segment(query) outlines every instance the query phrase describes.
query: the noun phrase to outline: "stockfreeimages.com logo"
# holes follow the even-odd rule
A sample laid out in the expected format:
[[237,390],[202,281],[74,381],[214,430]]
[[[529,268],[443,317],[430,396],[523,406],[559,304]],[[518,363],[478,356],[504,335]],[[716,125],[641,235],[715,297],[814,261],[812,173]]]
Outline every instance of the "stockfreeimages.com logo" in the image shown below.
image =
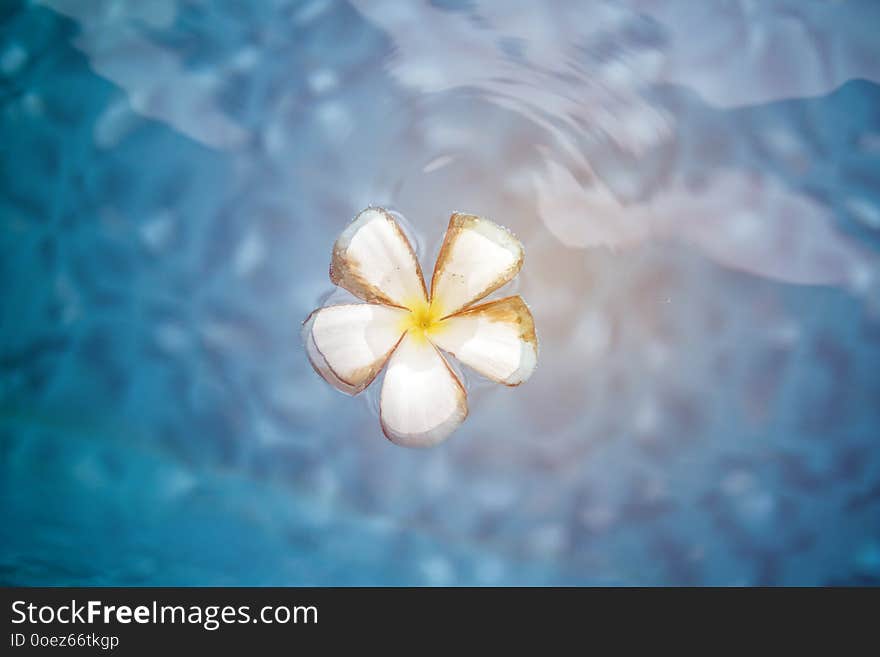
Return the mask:
[[267,624],[316,624],[319,620],[316,606],[265,606],[254,612],[250,606],[214,605],[205,606],[193,605],[161,605],[155,600],[149,605],[109,605],[94,599],[81,604],[74,599],[68,604],[56,605],[37,605],[20,600],[12,603],[12,624],[106,624],[188,624],[199,625],[209,631],[217,630],[224,624],[262,623]]

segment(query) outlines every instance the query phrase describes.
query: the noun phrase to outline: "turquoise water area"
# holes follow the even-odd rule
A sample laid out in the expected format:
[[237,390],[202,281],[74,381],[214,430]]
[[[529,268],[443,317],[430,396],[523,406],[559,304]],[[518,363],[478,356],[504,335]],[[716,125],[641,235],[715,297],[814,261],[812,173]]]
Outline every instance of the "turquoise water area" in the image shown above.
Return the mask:
[[[456,585],[460,584],[743,585],[880,584],[880,42],[880,4],[872,1],[702,2],[639,0],[546,3],[125,0],[12,0],[0,8],[0,583],[27,585]],[[446,443],[429,451],[400,449],[383,438],[374,409],[377,386],[355,400],[336,393],[311,371],[299,338],[299,323],[332,292],[327,271],[333,241],[352,216],[371,203],[405,215],[428,272],[452,210],[480,213],[514,230],[526,246],[525,268],[513,287],[530,302],[541,343],[540,365],[529,383],[511,390],[467,375],[471,416]]]

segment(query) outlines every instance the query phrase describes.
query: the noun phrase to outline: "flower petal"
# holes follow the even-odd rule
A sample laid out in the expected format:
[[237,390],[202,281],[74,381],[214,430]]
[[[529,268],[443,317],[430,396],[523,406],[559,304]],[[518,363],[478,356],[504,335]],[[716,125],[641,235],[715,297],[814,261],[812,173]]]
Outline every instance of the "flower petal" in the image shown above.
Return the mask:
[[470,308],[445,319],[431,336],[432,342],[481,374],[497,382],[512,386],[520,385],[533,373],[537,362],[538,346],[532,314],[520,296],[511,296]]
[[517,238],[504,228],[486,219],[473,215],[453,213],[434,270],[431,286],[432,304],[436,304],[439,309],[440,316],[447,316],[481,299],[513,279],[521,268],[524,255],[523,247]]
[[357,394],[369,385],[382,368],[403,335],[403,321],[410,311],[373,304],[347,304],[324,307],[312,313],[304,324],[304,335],[308,357],[315,370],[334,387],[351,395]]
[[425,302],[427,295],[421,268],[412,247],[395,219],[383,208],[368,208],[360,213],[342,233],[335,243],[330,269],[331,281],[367,301],[383,303],[401,307],[408,307]]
[[437,444],[450,435],[467,416],[467,402],[464,388],[440,352],[421,334],[409,331],[392,356],[384,378],[380,401],[380,418],[384,434],[393,442],[400,445],[414,447],[427,447]]

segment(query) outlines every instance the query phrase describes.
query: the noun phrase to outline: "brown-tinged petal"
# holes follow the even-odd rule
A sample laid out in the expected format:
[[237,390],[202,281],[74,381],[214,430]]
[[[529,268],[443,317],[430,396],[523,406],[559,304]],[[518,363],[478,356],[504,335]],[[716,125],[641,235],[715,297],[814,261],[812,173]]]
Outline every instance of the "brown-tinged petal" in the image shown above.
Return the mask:
[[444,319],[432,333],[430,338],[435,345],[452,354],[461,362],[494,381],[511,386],[520,385],[531,375],[537,365],[538,345],[533,318],[527,304],[518,296],[512,296],[471,307]]
[[524,250],[518,239],[506,229],[482,217],[459,213],[453,213],[434,270],[431,286],[431,301],[442,317],[456,312],[483,298],[513,279],[523,264]]
[[396,220],[383,208],[368,208],[360,213],[343,232],[335,243],[330,268],[330,278],[333,283],[344,288],[365,301],[382,303],[407,308],[424,303],[427,296],[424,280],[419,262],[411,245]]
[[304,338],[308,357],[315,370],[334,387],[350,395],[358,394],[369,385],[382,368],[403,335],[403,323],[410,311],[373,304],[346,304],[326,307],[314,311],[304,323]]
[[380,402],[380,419],[384,433],[395,444],[412,447],[428,447],[443,441],[461,424],[467,415],[467,402],[464,388],[440,352],[422,335],[416,332],[409,332],[405,336],[389,361],[382,388]]

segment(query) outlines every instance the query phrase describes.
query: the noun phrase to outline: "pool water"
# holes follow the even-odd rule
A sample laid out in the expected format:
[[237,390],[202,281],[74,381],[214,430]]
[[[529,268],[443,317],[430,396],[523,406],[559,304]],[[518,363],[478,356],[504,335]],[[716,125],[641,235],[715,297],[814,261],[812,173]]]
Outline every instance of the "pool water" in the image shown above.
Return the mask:
[[[556,3],[122,0],[6,1],[0,17],[0,583],[28,585],[683,585],[880,584],[880,42],[880,3],[630,0]],[[333,293],[327,272],[333,240],[357,212],[374,203],[403,215],[428,273],[452,211],[481,214],[514,230],[526,247],[525,267],[513,286],[532,306],[541,347],[537,373],[518,389],[491,385],[468,372],[470,418],[446,443],[427,451],[399,448],[382,437],[375,410],[378,385],[353,400],[334,391],[310,369],[300,338],[300,322]]]

